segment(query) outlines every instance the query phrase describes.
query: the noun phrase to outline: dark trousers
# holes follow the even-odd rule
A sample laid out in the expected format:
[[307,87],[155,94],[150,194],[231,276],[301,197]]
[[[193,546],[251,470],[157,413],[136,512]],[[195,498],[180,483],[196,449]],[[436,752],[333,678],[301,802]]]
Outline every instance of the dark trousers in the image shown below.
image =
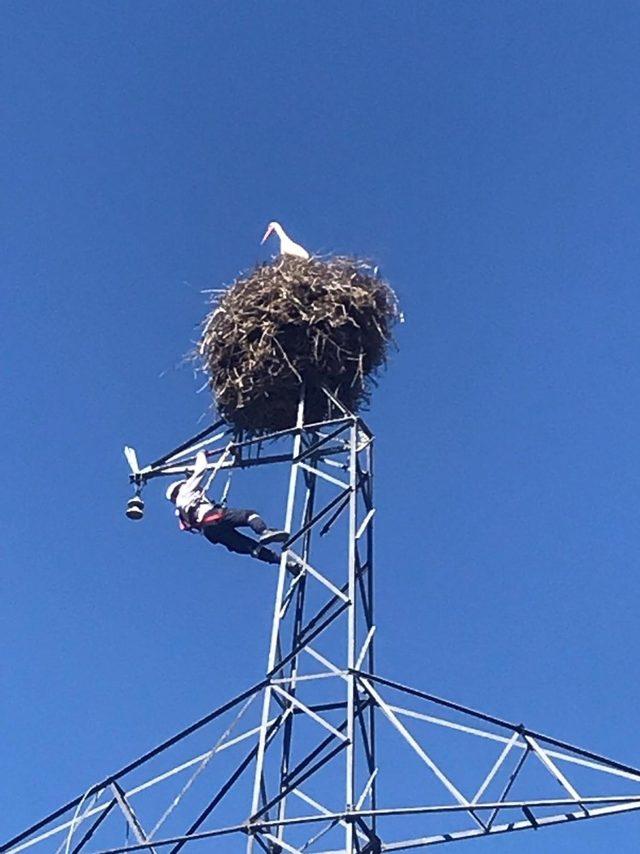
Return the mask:
[[254,510],[226,508],[222,511],[216,510],[215,514],[219,515],[221,511],[223,516],[216,521],[208,523],[206,516],[202,523],[202,533],[209,542],[223,545],[231,552],[250,555],[261,561],[271,564],[278,564],[280,559],[276,553],[260,544],[255,540],[239,532],[237,527],[249,527],[254,533],[261,535],[267,528],[265,522]]

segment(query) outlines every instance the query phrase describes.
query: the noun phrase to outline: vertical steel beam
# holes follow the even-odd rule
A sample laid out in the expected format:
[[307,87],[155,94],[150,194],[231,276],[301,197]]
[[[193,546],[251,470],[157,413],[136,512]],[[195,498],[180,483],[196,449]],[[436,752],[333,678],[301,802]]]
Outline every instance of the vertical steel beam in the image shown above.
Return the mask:
[[[306,587],[306,578],[301,578],[297,586],[296,599],[290,650],[295,651],[299,646],[303,623]],[[295,715],[290,715],[285,722],[280,770],[279,785],[280,792],[284,789],[289,772]],[[313,515],[316,480],[315,475],[305,470],[304,475],[306,490],[302,516],[302,525],[307,524]],[[289,686],[289,692],[294,698],[296,694],[296,677],[298,670],[299,652],[290,661],[289,672],[291,679]],[[307,563],[310,558],[312,531],[310,530],[303,535],[302,558]],[[278,819],[284,819],[286,815],[286,807],[287,799],[285,795],[278,805]],[[274,833],[279,837],[286,831],[279,825],[274,828]]]
[[[354,417],[349,430],[350,443],[349,450],[349,483],[350,487],[348,533],[348,592],[349,604],[347,612],[347,647],[346,651],[348,672],[347,683],[347,733],[345,792],[345,805],[347,810],[351,810],[356,802],[355,787],[356,758],[355,745],[355,694],[356,688],[354,671],[356,659],[356,547],[358,495],[357,490],[357,452],[358,432],[357,421]],[[354,847],[354,823],[348,822],[345,832],[345,849],[348,854],[352,854]]]
[[[300,455],[304,417],[304,388],[302,386],[298,406],[296,428],[293,443],[293,462],[291,466],[284,530],[291,533],[294,514],[299,464],[295,461]],[[264,689],[264,696],[251,808],[251,815],[255,815],[259,807],[263,780],[266,740],[271,701],[271,687],[269,683]],[[280,563],[273,617],[267,668],[267,673],[272,673],[278,653],[285,581],[287,576],[287,551],[283,550]],[[247,839],[246,853],[252,854],[254,838],[251,833]]]
[[[374,530],[375,518],[372,517],[366,532],[367,597],[369,624],[370,628],[375,626],[375,611],[374,566]],[[374,492],[374,446],[372,440],[366,448],[366,463],[368,475],[365,487],[365,499],[367,512],[375,511]],[[369,746],[371,758],[370,771],[377,771],[375,716],[376,705],[371,703],[368,711],[369,737]],[[369,646],[367,664],[371,673],[375,673],[375,644],[376,640],[374,635]],[[377,772],[373,779],[370,796],[372,809],[377,809]],[[376,833],[377,818],[373,816],[372,821],[372,832]]]

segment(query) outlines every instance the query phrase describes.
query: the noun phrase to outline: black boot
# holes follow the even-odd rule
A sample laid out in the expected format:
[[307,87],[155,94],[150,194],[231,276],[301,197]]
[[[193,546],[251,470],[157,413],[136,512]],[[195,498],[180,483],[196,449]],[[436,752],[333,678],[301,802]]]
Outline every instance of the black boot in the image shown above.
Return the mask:
[[261,544],[266,545],[273,543],[281,543],[286,541],[289,535],[285,530],[268,529],[260,535],[259,540]]

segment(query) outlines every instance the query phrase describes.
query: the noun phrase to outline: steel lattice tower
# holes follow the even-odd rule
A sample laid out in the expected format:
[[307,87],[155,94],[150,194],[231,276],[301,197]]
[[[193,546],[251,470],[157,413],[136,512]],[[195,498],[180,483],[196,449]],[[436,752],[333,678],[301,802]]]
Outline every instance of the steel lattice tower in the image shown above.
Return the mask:
[[640,809],[640,770],[532,730],[380,676],[375,670],[373,436],[365,423],[330,396],[329,418],[320,423],[306,424],[302,399],[295,426],[260,438],[244,438],[218,422],[141,470],[133,451],[127,449],[135,489],[156,478],[186,474],[192,469],[197,450],[205,449],[213,478],[235,470],[288,465],[289,473],[284,522],[288,535],[280,562],[265,676],[261,681],[67,803],[5,844],[0,850],[15,853],[36,848],[75,854],[82,851],[112,854],[146,850],[176,853],[186,845],[211,851],[310,854],[362,854],[415,850],[433,845],[550,826]]

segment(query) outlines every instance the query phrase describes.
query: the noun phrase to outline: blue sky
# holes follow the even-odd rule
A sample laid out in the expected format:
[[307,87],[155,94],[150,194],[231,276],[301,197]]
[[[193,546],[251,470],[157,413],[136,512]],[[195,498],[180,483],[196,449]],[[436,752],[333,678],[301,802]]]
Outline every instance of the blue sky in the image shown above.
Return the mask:
[[[132,442],[146,460],[199,429],[210,402],[184,360],[205,310],[203,294],[269,254],[258,243],[267,220],[280,219],[298,241],[315,251],[354,252],[375,258],[400,295],[407,322],[398,332],[398,348],[367,417],[377,436],[379,671],[634,764],[640,764],[638,655],[640,362],[638,349],[640,8],[628,2],[304,2],[140,3],[4,2],[2,9],[2,278],[3,519],[1,600],[3,764],[9,772],[0,837],[9,835],[259,678],[264,668],[274,577],[263,569],[178,535],[158,490],[143,525],[133,526],[122,514],[129,493],[121,446]],[[551,831],[541,838],[554,852],[636,851],[637,816]],[[489,851],[540,852],[538,834],[476,843]],[[266,516],[278,516],[282,500],[279,482],[255,487]],[[256,497],[240,482],[237,501]]]

